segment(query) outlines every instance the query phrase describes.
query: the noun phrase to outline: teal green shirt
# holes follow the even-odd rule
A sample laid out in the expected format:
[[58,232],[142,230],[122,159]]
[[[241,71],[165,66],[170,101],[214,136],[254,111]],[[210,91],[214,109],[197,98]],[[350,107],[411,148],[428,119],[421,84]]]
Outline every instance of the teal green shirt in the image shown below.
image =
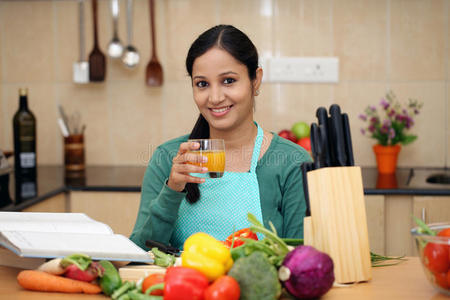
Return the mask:
[[[256,172],[258,180],[263,221],[265,227],[269,228],[269,220],[273,223],[280,237],[293,238],[303,238],[303,220],[306,208],[302,182],[301,163],[312,160],[307,151],[295,144],[274,134],[270,146],[258,162]],[[181,201],[185,198],[186,193],[174,191],[165,184],[169,177],[172,165],[172,159],[176,156],[180,144],[188,140],[188,134],[162,144],[154,152],[145,173],[142,186],[141,200],[137,219],[130,239],[143,249],[149,249],[145,245],[145,240],[154,240],[166,244],[170,244]]]

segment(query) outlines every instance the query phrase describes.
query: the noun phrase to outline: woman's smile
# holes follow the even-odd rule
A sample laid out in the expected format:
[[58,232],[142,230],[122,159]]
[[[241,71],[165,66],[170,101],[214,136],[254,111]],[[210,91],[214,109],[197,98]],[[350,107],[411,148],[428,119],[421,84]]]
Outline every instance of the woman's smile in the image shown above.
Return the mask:
[[233,106],[234,105],[229,105],[231,106],[225,106],[217,108],[209,108],[209,110],[214,117],[220,117],[225,115],[230,111]]

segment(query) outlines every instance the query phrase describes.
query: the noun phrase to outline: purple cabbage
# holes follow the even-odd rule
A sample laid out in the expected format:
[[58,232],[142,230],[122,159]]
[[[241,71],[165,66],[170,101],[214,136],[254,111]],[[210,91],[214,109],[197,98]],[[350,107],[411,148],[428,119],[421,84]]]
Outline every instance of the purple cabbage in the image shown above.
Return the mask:
[[317,298],[323,295],[332,287],[334,280],[334,267],[332,259],[325,253],[321,252],[310,246],[299,246],[287,254],[279,271],[279,278],[288,292],[297,298],[302,299],[310,299]]

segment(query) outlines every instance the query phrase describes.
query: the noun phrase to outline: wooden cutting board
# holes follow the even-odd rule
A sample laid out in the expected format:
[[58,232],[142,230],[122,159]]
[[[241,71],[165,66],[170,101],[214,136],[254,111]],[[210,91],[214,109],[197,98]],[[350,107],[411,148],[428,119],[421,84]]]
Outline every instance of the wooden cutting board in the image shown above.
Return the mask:
[[141,265],[127,266],[119,268],[119,274],[123,281],[132,281],[136,282],[150,275],[151,274],[165,274],[166,270],[166,268],[154,265],[150,265],[146,264],[148,265]]

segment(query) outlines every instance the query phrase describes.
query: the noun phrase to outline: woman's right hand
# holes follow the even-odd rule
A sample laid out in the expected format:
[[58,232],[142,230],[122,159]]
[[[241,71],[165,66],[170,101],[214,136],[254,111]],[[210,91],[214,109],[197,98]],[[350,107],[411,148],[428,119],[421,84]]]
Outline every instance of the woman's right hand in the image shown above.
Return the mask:
[[193,151],[197,150],[200,146],[200,144],[196,142],[185,142],[180,145],[177,155],[174,157],[170,175],[167,184],[170,188],[176,191],[181,192],[185,187],[187,183],[203,183],[205,179],[189,175],[189,173],[207,173],[207,168],[192,164],[195,163],[207,163],[207,157],[190,152],[188,151]]

